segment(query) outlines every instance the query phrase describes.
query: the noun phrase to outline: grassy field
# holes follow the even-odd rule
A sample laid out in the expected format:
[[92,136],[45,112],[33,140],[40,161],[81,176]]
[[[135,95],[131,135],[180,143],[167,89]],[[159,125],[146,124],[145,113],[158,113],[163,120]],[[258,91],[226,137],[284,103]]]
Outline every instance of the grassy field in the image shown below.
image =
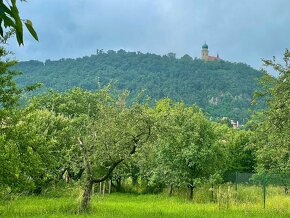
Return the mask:
[[35,196],[21,196],[9,201],[4,201],[0,202],[0,217],[75,217],[132,217],[167,217],[165,218],[187,217],[267,217],[271,218],[276,217],[290,217],[290,197],[286,196],[277,198],[273,197],[267,201],[267,209],[262,209],[262,204],[256,203],[231,203],[227,208],[224,206],[219,208],[217,203],[209,203],[205,204],[188,202],[187,200],[176,197],[168,197],[164,195],[147,195],[119,194],[114,194],[102,196],[98,195],[94,195],[90,212],[87,214],[77,214],[77,210],[79,198],[75,196],[67,197]]

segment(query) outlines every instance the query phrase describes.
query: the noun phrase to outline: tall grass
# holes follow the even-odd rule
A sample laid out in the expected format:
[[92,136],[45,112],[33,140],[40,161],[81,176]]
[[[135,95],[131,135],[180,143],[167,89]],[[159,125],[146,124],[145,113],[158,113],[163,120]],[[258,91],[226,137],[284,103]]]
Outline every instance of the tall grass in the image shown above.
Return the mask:
[[184,195],[170,197],[166,194],[152,195],[125,194],[115,193],[108,195],[95,194],[93,197],[90,211],[86,214],[78,214],[78,207],[81,194],[81,190],[76,187],[69,187],[63,190],[51,189],[41,196],[20,196],[8,201],[0,201],[0,217],[95,217],[144,217],[148,218],[163,217],[169,218],[184,217],[269,217],[290,217],[290,196],[285,195],[278,187],[269,187],[267,204],[267,208],[263,210],[262,203],[261,187],[245,186],[238,187],[238,191],[236,194],[234,189],[230,190],[232,193],[229,205],[225,200],[228,190],[228,186],[223,186],[220,191],[224,194],[219,200],[223,202],[219,206],[217,201],[211,202],[206,200],[211,200],[209,187],[203,187],[196,190],[194,202],[189,202]]

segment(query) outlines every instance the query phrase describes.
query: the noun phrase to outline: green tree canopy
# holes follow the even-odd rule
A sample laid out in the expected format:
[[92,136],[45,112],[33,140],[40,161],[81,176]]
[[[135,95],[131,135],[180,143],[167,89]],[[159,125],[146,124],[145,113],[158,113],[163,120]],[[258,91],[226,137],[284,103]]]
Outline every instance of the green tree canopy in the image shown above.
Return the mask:
[[255,135],[253,143],[257,146],[257,151],[258,171],[267,171],[279,173],[290,173],[290,94],[290,69],[289,65],[290,53],[286,48],[284,55],[284,65],[277,63],[275,59],[271,60],[263,60],[266,67],[271,67],[279,73],[279,77],[276,79],[266,74],[261,82],[264,87],[264,92],[257,93],[257,96],[264,96],[267,98],[267,102],[269,109],[259,114],[253,119],[252,126],[255,131]]

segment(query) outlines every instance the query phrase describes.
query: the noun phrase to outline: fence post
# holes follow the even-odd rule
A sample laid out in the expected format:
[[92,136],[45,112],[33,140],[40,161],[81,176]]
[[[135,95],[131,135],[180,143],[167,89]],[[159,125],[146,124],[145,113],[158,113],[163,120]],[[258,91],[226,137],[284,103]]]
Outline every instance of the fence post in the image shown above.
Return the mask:
[[102,193],[104,197],[105,194],[106,184],[106,181],[104,181],[103,188],[102,192],[104,193]]
[[219,184],[218,189],[217,196],[218,206],[219,211],[221,208],[221,187]]
[[265,174],[263,174],[262,182],[263,196],[263,207],[265,210],[266,206],[266,181]]
[[231,196],[230,192],[231,192],[229,183],[227,189],[227,195],[226,202],[227,210],[229,208],[230,204],[230,200]]
[[214,202],[214,186],[212,182],[211,187],[211,201]]
[[109,188],[108,193],[111,194],[111,190],[112,180],[110,178],[109,183]]
[[236,172],[235,175],[235,190],[237,193],[238,185],[238,172]]

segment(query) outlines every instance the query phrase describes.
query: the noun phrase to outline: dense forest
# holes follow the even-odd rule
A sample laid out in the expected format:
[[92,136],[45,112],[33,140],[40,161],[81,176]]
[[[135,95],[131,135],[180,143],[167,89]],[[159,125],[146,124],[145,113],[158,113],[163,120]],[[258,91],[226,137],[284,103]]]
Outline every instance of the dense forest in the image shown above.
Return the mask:
[[204,62],[197,58],[193,59],[187,54],[178,59],[173,52],[162,56],[148,53],[144,54],[140,52],[127,52],[123,50],[115,51],[110,50],[106,52],[98,49],[96,54],[75,59],[63,59],[55,61],[47,60],[44,63],[39,61],[34,61],[20,62],[15,69],[22,71],[23,75],[17,78],[17,84],[24,86],[32,83],[39,82],[43,83],[45,88],[52,88],[59,91],[67,90],[73,87],[80,87],[84,89],[92,91],[101,88],[109,83],[114,83],[117,89],[122,90],[126,89],[130,91],[132,96],[136,96],[140,91],[149,96],[154,100],[158,100],[163,98],[168,97],[176,101],[182,101],[187,105],[196,104],[215,119],[226,117],[237,120],[243,123],[250,116],[252,94],[258,89],[257,80],[264,74],[243,63],[233,63],[221,60],[217,61]]

